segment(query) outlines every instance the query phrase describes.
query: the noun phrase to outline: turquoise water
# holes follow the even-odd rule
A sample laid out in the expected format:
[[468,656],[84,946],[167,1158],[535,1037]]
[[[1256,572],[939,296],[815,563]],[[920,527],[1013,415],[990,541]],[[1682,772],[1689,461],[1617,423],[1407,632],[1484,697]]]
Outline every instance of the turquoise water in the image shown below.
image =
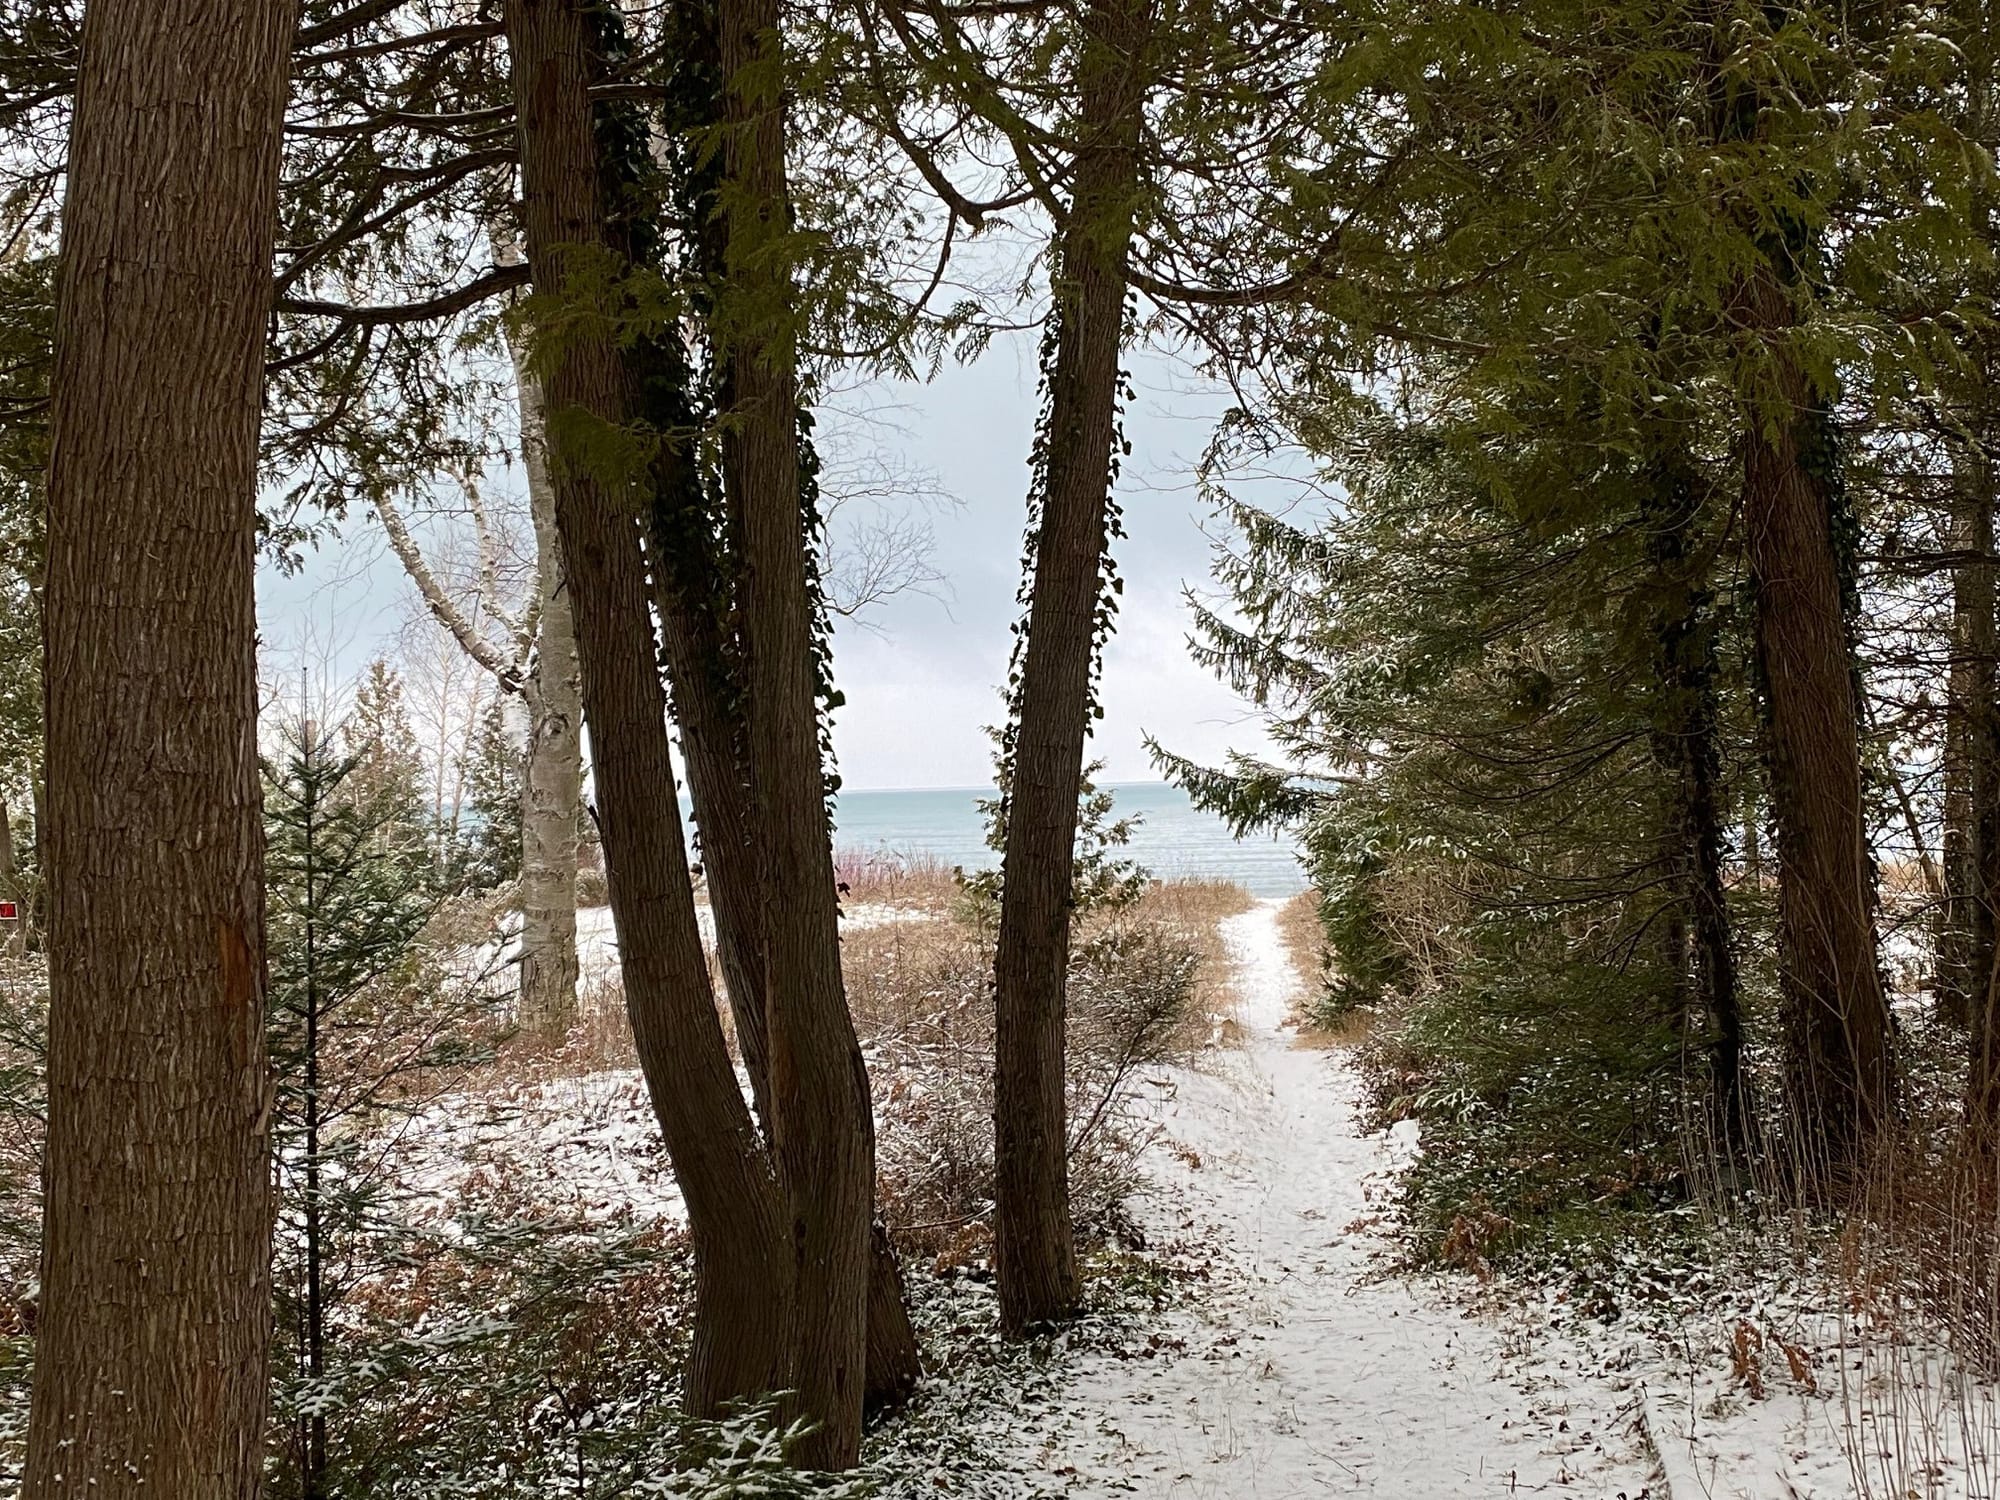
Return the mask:
[[[1259,896],[1286,896],[1304,889],[1307,883],[1290,845],[1262,835],[1236,841],[1220,819],[1195,808],[1183,792],[1165,783],[1127,783],[1107,786],[1114,798],[1114,816],[1138,819],[1127,854],[1158,878],[1197,877],[1233,880]],[[997,864],[997,856],[985,846],[985,823],[976,805],[985,789],[842,791],[836,807],[836,845],[843,853],[930,856],[948,864],[980,869]]]

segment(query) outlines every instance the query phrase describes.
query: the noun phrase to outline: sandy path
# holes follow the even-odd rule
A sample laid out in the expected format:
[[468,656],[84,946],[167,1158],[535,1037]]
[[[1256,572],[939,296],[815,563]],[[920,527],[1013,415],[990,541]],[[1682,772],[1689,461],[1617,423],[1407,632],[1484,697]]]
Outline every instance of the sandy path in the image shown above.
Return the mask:
[[1165,1332],[1186,1342],[1186,1354],[1164,1361],[1085,1360],[1061,1410],[1039,1428],[1035,1468],[1068,1478],[1068,1494],[1263,1500],[1354,1493],[1424,1500],[1521,1494],[1658,1497],[1652,1456],[1636,1430],[1637,1393],[1578,1375],[1572,1351],[1541,1336],[1451,1307],[1436,1287],[1382,1275],[1383,1244],[1369,1224],[1395,1156],[1411,1139],[1357,1134],[1355,1075],[1340,1052],[1300,1046],[1286,1022],[1300,985],[1278,930],[1276,902],[1229,920],[1224,933],[1238,970],[1244,1044],[1170,1083],[1154,1180],[1134,1208],[1153,1236],[1212,1244],[1231,1269]]

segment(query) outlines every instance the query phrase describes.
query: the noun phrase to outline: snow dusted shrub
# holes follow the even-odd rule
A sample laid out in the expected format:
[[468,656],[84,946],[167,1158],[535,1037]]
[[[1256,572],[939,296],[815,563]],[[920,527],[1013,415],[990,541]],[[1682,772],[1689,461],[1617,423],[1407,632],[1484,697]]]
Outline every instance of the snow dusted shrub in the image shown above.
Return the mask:
[[[852,1500],[869,1492],[860,1482],[792,1472],[784,1458],[803,1432],[782,1427],[769,1409],[749,1409],[718,1421],[694,1421],[682,1410],[679,1380],[692,1301],[692,1262],[684,1235],[663,1225],[592,1221],[539,1202],[516,1185],[480,1178],[467,1183],[450,1209],[402,1227],[400,1263],[371,1277],[347,1305],[338,1356],[321,1379],[282,1386],[273,1420],[281,1429],[316,1411],[336,1418],[341,1440],[323,1494],[405,1500],[541,1500],[548,1496],[670,1496],[698,1500],[825,1495]],[[275,1496],[290,1493],[282,1466],[273,1473]]]
[[[946,1266],[985,1261],[993,1190],[992,1085],[993,1051],[990,936],[937,922],[895,924],[857,934],[848,943],[849,992],[877,1096],[878,1181],[891,1228],[907,1246],[926,1252]],[[1103,1233],[1128,1189],[1140,1139],[1127,1104],[1142,1070],[1186,1054],[1199,1006],[1205,965],[1199,942],[1185,927],[1155,917],[1127,916],[1107,922],[1075,943],[1069,975],[1069,1104],[1072,1208],[1081,1231]]]
[[1414,997],[1391,1009],[1360,1052],[1377,1122],[1416,1118],[1424,1125],[1424,1150],[1402,1180],[1402,1205],[1417,1255],[1483,1274],[1515,1256],[1545,1256],[1559,1244],[1611,1235],[1689,1195],[1683,1137],[1685,1091],[1680,1035],[1655,1006],[1646,975],[1622,980],[1586,964],[1567,967],[1539,955],[1533,963],[1468,965],[1451,990]]

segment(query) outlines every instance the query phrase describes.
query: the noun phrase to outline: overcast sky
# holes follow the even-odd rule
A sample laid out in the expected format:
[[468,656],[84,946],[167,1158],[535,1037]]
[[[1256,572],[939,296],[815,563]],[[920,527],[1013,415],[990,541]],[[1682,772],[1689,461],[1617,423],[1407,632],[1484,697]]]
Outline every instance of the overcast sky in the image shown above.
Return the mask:
[[[880,449],[900,468],[928,472],[959,504],[933,513],[937,567],[949,581],[948,599],[906,595],[875,609],[864,624],[842,624],[836,644],[836,672],[848,702],[836,719],[836,746],[845,782],[855,788],[973,786],[991,778],[991,746],[981,726],[998,721],[1019,578],[1027,463],[1037,402],[1032,333],[1000,341],[970,367],[950,367],[929,386],[879,386],[843,395],[825,422],[846,429],[845,449]],[[1141,740],[1150,733],[1175,750],[1213,761],[1229,749],[1259,749],[1264,741],[1245,705],[1187,657],[1184,588],[1210,589],[1209,511],[1195,491],[1191,473],[1223,401],[1186,371],[1164,358],[1146,357],[1134,365],[1139,397],[1124,422],[1134,450],[1119,485],[1129,535],[1117,552],[1126,583],[1116,636],[1105,658],[1104,715],[1092,746],[1111,781],[1156,779]],[[284,579],[267,567],[259,581],[264,636],[280,657],[305,642],[350,674],[377,653],[392,653],[407,614],[408,586],[372,518],[349,524],[346,542],[312,556],[302,577]]]

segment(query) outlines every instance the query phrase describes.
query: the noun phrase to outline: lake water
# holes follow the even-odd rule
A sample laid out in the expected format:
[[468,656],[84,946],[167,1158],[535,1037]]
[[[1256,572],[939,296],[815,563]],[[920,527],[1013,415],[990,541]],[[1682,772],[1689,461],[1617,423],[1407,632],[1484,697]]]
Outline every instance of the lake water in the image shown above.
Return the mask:
[[[1159,878],[1198,877],[1233,880],[1259,896],[1286,896],[1305,889],[1307,883],[1290,844],[1260,835],[1237,841],[1220,819],[1194,807],[1184,792],[1165,783],[1107,784],[1114,798],[1114,816],[1137,819],[1126,854]],[[985,846],[985,824],[976,803],[987,789],[841,791],[836,808],[836,846],[845,853],[930,856],[948,864],[982,869],[997,864],[997,855]]]

